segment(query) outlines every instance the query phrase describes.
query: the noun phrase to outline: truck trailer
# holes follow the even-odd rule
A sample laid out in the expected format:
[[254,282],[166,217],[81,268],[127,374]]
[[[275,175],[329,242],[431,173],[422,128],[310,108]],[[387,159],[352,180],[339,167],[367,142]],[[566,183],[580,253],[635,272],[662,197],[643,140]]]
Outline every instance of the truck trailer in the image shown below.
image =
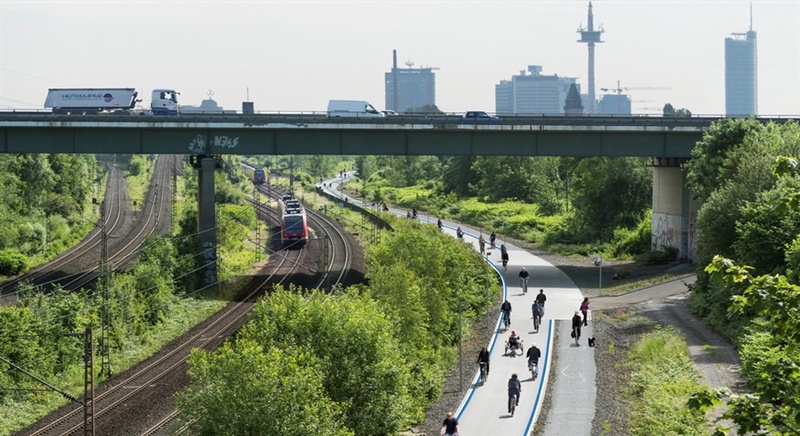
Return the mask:
[[367,101],[357,100],[330,100],[328,106],[327,112],[329,117],[347,117],[366,118],[385,117],[385,114],[377,109]]
[[[141,100],[137,99],[138,93],[134,88],[74,88],[70,89],[49,89],[44,108],[51,108],[54,114],[73,114],[86,115],[102,113],[112,113],[131,114],[136,113],[133,109]],[[168,89],[156,89],[152,91],[150,114],[155,115],[178,115],[177,91]],[[147,112],[137,112],[143,114]]]

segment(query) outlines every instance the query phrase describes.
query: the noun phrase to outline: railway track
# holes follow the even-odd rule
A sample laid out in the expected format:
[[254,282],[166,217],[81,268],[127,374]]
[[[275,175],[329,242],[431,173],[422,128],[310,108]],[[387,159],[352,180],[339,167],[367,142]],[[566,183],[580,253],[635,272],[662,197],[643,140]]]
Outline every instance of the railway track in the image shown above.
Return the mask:
[[[344,231],[321,214],[308,213],[314,233],[323,235],[301,249],[282,249],[278,232],[272,232],[269,245],[270,263],[252,278],[236,299],[215,315],[163,349],[153,357],[120,375],[111,378],[96,391],[94,405],[94,425],[96,434],[135,435],[159,434],[165,426],[173,426],[179,416],[174,403],[174,393],[184,390],[189,383],[186,360],[191,350],[197,347],[212,351],[244,324],[258,297],[279,284],[296,283],[308,288],[332,287],[346,277],[352,258],[352,248]],[[83,431],[83,409],[70,404],[36,425],[20,433],[22,435],[57,435],[76,434]],[[260,206],[258,215],[269,222],[280,223],[274,210]],[[318,258],[326,249],[329,245],[327,260],[321,267]]]
[[147,237],[156,232],[163,234],[168,232],[171,218],[171,177],[178,156],[162,156],[156,162],[147,196],[147,200],[138,214],[128,214],[129,199],[122,170],[115,166],[110,166],[104,206],[105,210],[97,227],[78,244],[58,256],[54,260],[27,273],[0,285],[0,291],[3,295],[2,304],[10,304],[16,301],[21,284],[29,284],[46,292],[59,286],[70,292],[92,284],[100,275],[100,265],[103,260],[103,229],[105,229],[107,260],[111,270],[120,269],[129,265],[143,245]]

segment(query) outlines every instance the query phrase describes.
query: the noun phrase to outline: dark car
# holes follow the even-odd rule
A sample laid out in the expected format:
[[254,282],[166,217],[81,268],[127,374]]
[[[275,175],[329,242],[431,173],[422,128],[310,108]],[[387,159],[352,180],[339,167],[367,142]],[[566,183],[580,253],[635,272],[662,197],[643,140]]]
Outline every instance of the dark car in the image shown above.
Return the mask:
[[468,111],[462,118],[462,122],[499,122],[500,120],[498,117],[490,115],[483,111]]

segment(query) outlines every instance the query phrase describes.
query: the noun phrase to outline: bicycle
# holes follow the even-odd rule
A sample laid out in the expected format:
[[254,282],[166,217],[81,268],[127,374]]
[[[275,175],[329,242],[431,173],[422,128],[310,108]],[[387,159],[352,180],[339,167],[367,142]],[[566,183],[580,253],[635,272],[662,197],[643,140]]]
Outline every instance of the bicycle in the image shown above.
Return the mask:
[[539,327],[541,323],[541,316],[534,313],[533,318],[534,331],[538,333]]
[[518,395],[519,394],[511,394],[509,395],[509,399],[508,410],[509,410],[512,417],[514,416]]
[[538,366],[537,362],[531,361],[529,361],[529,369],[531,372],[532,376],[532,380],[536,380],[538,376]]
[[528,289],[528,277],[525,277],[520,279],[521,283],[521,287],[523,291],[523,294],[526,294]]
[[512,357],[517,357],[517,351],[519,351],[519,356],[522,356],[524,353],[524,348],[522,339],[520,338],[516,344],[512,344],[507,341],[505,343],[505,348],[504,355],[507,356],[509,355],[509,350]]
[[488,379],[487,363],[485,362],[480,362],[480,371],[481,385],[483,385]]
[[507,331],[509,329],[511,322],[510,317],[510,313],[508,312],[503,312],[503,321],[504,329]]

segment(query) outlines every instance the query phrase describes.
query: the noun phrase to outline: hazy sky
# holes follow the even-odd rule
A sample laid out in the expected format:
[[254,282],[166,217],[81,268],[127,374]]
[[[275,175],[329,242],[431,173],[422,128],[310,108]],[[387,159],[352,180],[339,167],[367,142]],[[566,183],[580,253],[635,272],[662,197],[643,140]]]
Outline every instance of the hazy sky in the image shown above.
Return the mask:
[[[400,67],[410,60],[417,66],[436,66],[436,103],[442,111],[495,110],[494,85],[531,65],[543,65],[543,74],[577,77],[584,93],[588,88],[587,48],[575,31],[587,24],[588,2],[555,0],[486,1],[338,0],[298,1],[150,1],[0,0],[0,108],[41,108],[49,87],[133,87],[142,91],[147,105],[152,88],[178,89],[182,104],[198,105],[212,89],[216,101],[227,109],[238,109],[249,98],[260,111],[325,111],[328,99],[362,99],[384,108],[384,73],[391,69],[392,49],[397,49]],[[749,30],[750,1],[596,0],[593,5],[595,27],[603,26],[603,43],[596,46],[596,89],[611,88],[670,88],[666,90],[629,89],[635,113],[655,113],[666,103],[700,114],[724,114],[724,38]],[[760,115],[800,115],[800,0],[752,0],[753,28],[758,34],[758,106]]]

